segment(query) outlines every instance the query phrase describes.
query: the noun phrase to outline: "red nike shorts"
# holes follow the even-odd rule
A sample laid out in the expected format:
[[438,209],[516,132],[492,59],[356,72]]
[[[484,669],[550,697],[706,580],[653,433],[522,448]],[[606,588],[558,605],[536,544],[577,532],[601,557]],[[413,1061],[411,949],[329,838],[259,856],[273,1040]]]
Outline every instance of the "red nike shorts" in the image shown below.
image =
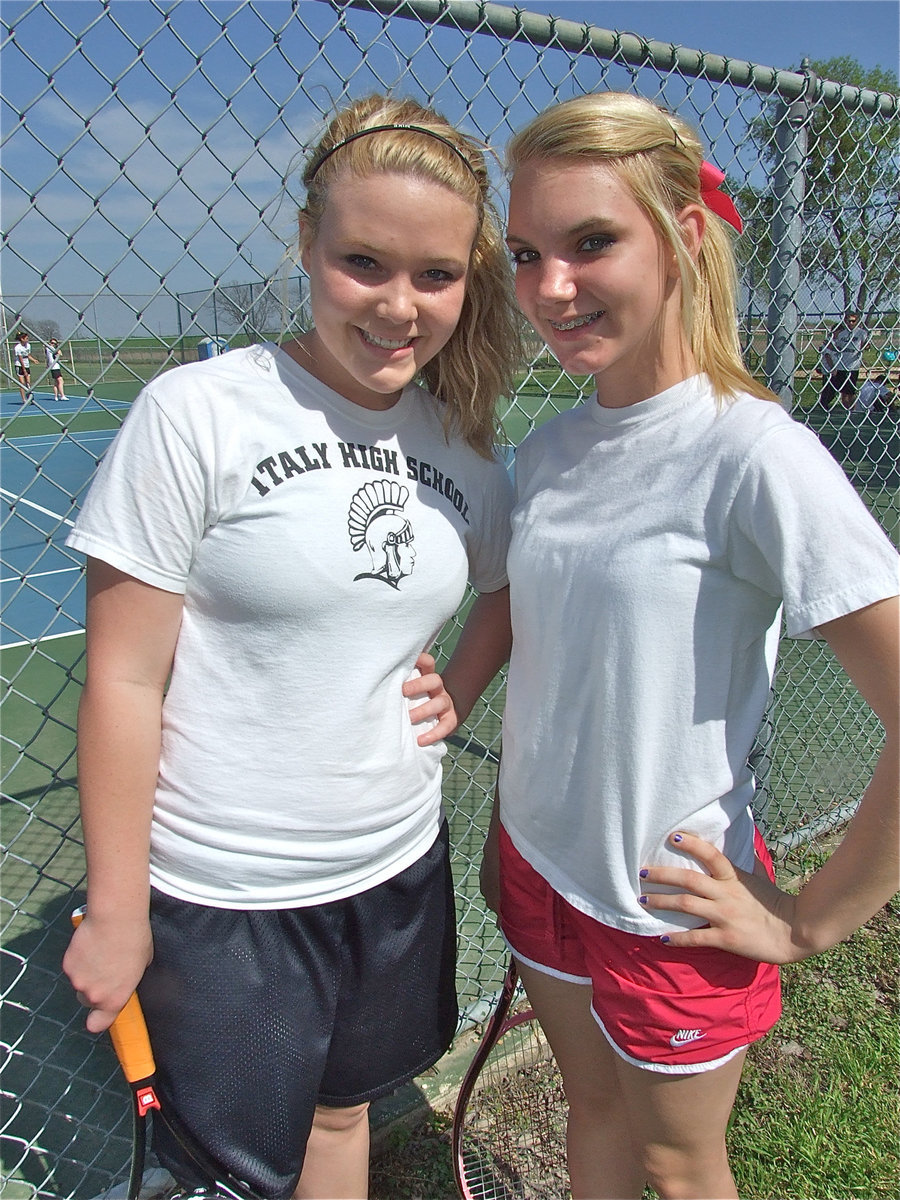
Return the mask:
[[[500,827],[501,929],[515,957],[527,965],[562,980],[592,986],[592,1013],[612,1048],[631,1065],[663,1073],[688,1074],[714,1069],[766,1034],[781,1016],[779,968],[716,949],[668,946],[655,937],[634,935],[608,927],[570,905],[519,854],[505,830]],[[770,856],[758,831],[754,846],[771,879],[774,875]]]

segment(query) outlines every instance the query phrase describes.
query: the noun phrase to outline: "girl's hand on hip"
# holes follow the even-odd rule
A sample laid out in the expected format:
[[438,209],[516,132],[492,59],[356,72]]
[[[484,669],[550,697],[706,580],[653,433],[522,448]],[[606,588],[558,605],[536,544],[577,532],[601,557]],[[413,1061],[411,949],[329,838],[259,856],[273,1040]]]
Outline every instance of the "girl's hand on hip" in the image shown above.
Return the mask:
[[435,671],[435,660],[432,655],[422,652],[415,663],[420,675],[404,683],[402,690],[406,699],[415,700],[425,697],[422,701],[409,709],[410,723],[417,725],[430,720],[434,721],[433,725],[417,737],[417,744],[424,747],[443,740],[455,731],[460,723],[452,696],[446,690],[442,677]]
[[770,881],[762,865],[758,863],[758,872],[749,873],[739,869],[711,843],[688,833],[678,832],[668,839],[673,848],[690,855],[704,868],[704,872],[674,867],[646,867],[640,871],[641,884],[650,883],[681,889],[674,894],[648,892],[641,895],[640,902],[647,910],[685,913],[706,922],[704,927],[670,933],[661,939],[673,947],[711,947],[760,961],[775,963],[798,961],[808,955],[793,939],[793,920],[796,897],[783,891]]

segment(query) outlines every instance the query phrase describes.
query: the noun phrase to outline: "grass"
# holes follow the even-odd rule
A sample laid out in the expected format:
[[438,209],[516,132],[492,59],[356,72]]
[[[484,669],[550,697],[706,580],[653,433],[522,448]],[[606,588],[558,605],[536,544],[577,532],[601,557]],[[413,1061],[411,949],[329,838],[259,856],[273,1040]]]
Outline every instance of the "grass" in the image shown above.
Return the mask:
[[730,1132],[732,1160],[741,1195],[796,1200],[839,1198],[874,1200],[896,1196],[900,1187],[898,1072],[900,1065],[900,1024],[898,1020],[898,978],[900,974],[900,938],[897,933],[900,904],[896,899],[855,935],[826,954],[784,970],[785,1013],[776,1030],[749,1054]]
[[[900,996],[900,898],[896,898],[853,937],[824,954],[784,969],[784,1016],[772,1034],[750,1049],[729,1132],[730,1156],[739,1194],[747,1200],[893,1200],[900,1192],[900,1160],[897,1133],[900,1122]],[[396,1131],[373,1163],[370,1200],[457,1200],[450,1155],[450,1114],[437,1111],[417,1129]]]
[[415,1130],[401,1127],[391,1133],[381,1153],[374,1158],[370,1172],[370,1200],[459,1200],[459,1193],[455,1185],[451,1159],[450,1142],[451,1118],[448,1113],[433,1112]]

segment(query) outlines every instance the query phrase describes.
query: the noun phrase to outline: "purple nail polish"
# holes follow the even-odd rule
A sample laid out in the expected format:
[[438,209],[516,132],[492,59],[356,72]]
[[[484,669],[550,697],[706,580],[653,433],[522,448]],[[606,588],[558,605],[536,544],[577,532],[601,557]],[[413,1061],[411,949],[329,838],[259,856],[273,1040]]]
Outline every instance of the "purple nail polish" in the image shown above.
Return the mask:
[[659,939],[662,943],[667,944],[669,943],[670,939],[668,935],[661,935],[660,939]]
[[680,843],[683,839],[682,834],[678,833],[673,835],[672,840],[675,843]]
[[641,879],[645,879],[648,877],[649,873],[648,869],[641,869],[639,872],[639,876]]
[[638,897],[639,904],[646,905],[647,901],[647,895],[642,895]]

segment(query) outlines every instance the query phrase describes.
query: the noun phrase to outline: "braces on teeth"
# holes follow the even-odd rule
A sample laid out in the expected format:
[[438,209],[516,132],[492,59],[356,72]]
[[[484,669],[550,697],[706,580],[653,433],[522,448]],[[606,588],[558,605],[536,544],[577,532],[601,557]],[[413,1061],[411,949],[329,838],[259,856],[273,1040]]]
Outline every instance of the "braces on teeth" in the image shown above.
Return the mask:
[[568,331],[589,323],[603,315],[602,311],[595,312],[581,317],[578,317],[568,322],[561,323],[557,322],[550,322],[553,327],[559,331],[563,332]]

